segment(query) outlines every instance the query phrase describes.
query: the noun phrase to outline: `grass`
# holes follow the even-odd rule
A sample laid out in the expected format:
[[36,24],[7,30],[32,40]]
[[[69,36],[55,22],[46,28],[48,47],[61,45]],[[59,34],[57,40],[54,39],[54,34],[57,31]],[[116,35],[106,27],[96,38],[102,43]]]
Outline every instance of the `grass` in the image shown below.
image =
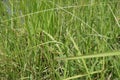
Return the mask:
[[26,0],[22,0],[18,1],[12,0],[2,0],[0,3],[0,61],[0,80],[120,80],[120,67],[119,63],[120,57],[120,8],[119,10],[120,1],[118,0],[78,0],[30,0],[32,1]]

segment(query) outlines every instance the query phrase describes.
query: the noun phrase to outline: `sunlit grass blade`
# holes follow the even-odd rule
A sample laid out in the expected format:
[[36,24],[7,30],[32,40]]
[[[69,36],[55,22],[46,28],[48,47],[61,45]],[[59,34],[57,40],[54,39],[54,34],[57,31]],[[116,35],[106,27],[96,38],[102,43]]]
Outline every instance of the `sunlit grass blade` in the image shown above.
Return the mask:
[[75,57],[71,57],[61,58],[56,58],[56,60],[71,60],[84,59],[97,58],[102,57],[106,57],[119,56],[120,55],[120,51],[116,51],[118,52],[114,52],[102,53],[95,54],[83,55]]

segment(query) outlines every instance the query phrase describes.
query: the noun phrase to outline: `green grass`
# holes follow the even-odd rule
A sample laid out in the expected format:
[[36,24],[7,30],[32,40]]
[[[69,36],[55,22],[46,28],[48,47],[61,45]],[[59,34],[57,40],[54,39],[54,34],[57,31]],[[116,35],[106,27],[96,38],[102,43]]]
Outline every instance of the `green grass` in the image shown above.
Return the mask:
[[0,80],[120,80],[120,67],[119,63],[120,59],[120,0],[8,0],[0,1]]

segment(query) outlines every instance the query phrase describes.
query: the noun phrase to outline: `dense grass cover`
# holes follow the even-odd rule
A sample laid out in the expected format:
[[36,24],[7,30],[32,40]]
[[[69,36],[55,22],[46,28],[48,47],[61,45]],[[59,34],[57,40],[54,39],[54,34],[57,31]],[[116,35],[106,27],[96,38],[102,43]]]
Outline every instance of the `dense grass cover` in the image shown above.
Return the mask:
[[0,80],[120,80],[120,63],[119,65],[120,57],[120,0],[1,0],[0,3]]

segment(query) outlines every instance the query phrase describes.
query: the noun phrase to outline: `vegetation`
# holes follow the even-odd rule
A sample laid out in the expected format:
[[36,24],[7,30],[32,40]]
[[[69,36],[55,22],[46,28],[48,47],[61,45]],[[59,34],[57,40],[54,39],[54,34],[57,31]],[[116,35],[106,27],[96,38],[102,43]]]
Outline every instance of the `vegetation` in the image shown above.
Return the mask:
[[0,3],[0,80],[119,80],[120,78],[120,63],[119,65],[120,57],[120,4],[119,0],[1,0]]

